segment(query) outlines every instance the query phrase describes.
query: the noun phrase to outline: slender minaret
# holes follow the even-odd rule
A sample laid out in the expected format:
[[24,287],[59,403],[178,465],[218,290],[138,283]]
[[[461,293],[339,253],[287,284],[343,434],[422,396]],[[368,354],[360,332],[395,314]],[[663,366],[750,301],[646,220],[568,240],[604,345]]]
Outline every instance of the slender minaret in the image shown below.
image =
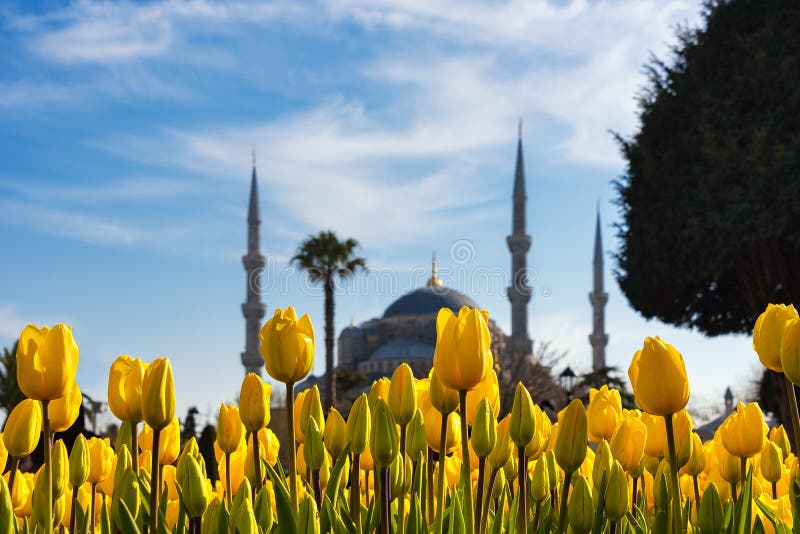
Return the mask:
[[520,119],[519,126],[516,165],[513,194],[513,205],[512,234],[507,237],[507,244],[512,256],[512,282],[507,294],[511,304],[511,334],[509,342],[512,358],[516,359],[528,356],[532,353],[532,342],[528,332],[528,304],[531,298],[531,290],[529,286],[526,255],[531,245],[531,236],[526,233],[526,203],[525,180],[521,136],[522,123]]
[[608,294],[604,292],[603,275],[603,256],[600,215],[598,206],[596,224],[593,265],[593,291],[588,295],[593,311],[593,331],[589,336],[589,340],[592,347],[593,357],[593,370],[598,371],[606,366],[605,357],[605,348],[608,342],[608,336],[605,332],[605,324],[604,309],[608,299]]
[[247,223],[248,223],[248,248],[247,253],[242,259],[247,275],[246,301],[242,305],[242,311],[246,321],[246,334],[245,349],[241,356],[241,361],[245,368],[245,373],[252,372],[260,375],[264,362],[259,352],[259,341],[258,337],[261,321],[265,314],[265,305],[261,302],[260,287],[260,279],[263,275],[263,268],[265,264],[265,258],[260,252],[260,213],[258,199],[255,153],[253,150],[253,162]]

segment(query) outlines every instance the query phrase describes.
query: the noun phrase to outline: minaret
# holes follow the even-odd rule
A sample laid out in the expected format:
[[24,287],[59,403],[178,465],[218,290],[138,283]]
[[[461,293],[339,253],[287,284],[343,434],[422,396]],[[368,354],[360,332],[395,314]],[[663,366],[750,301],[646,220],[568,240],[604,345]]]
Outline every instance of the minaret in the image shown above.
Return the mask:
[[603,256],[600,215],[598,206],[596,221],[593,267],[593,291],[588,295],[593,311],[593,331],[589,336],[589,340],[592,347],[593,357],[593,370],[598,371],[606,366],[605,355],[605,348],[608,342],[608,336],[605,332],[605,324],[604,309],[608,299],[608,294],[604,292],[603,275]]
[[265,306],[261,301],[260,289],[265,263],[265,258],[260,252],[260,213],[258,199],[255,153],[253,150],[253,162],[247,222],[248,226],[248,246],[247,253],[242,259],[247,275],[246,301],[242,305],[242,310],[246,323],[246,336],[245,349],[241,356],[241,361],[245,368],[245,373],[254,372],[260,376],[264,362],[259,352],[259,341],[258,336],[262,320],[265,314]]
[[508,297],[511,303],[511,334],[509,342],[512,357],[516,359],[528,356],[532,353],[532,342],[528,333],[528,312],[527,307],[531,297],[531,290],[528,284],[528,276],[526,255],[531,245],[531,236],[526,233],[526,203],[525,180],[521,136],[522,123],[520,119],[519,126],[516,165],[513,193],[513,205],[512,234],[507,237],[507,244],[512,256],[512,283],[508,290]]

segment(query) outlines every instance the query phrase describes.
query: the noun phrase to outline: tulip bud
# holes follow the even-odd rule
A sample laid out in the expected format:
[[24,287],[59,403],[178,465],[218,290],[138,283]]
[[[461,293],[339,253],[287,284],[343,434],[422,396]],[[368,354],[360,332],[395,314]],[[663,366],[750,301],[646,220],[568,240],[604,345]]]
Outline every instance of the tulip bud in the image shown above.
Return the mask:
[[245,504],[249,503],[252,511],[252,502],[251,500],[252,488],[248,480],[244,477],[234,493],[234,497],[230,509],[230,514],[231,524],[237,525],[243,513],[245,512]]
[[700,507],[700,512],[698,518],[698,526],[701,534],[717,534],[722,531],[724,522],[724,513],[721,499],[715,483],[711,482],[708,486],[702,496]]
[[759,453],[763,448],[767,430],[763,414],[757,402],[745,405],[739,402],[736,410],[725,419],[719,430],[720,437],[725,448],[729,453],[739,458],[749,458]]
[[352,454],[362,454],[367,447],[368,439],[370,435],[371,416],[367,398],[365,394],[361,394],[354,402],[349,413],[347,423],[347,435],[351,448]]
[[[691,458],[693,442],[692,444],[693,424],[691,418],[687,411],[684,409],[675,414],[672,418],[676,453],[676,459],[678,468],[683,467]],[[668,457],[668,449],[664,449],[663,456]]]
[[167,426],[174,416],[175,408],[175,394],[172,370],[169,358],[157,358],[146,369],[142,384],[142,411],[144,420],[153,430],[160,430]]
[[129,451],[133,450],[132,449],[132,427],[130,423],[126,421],[122,421],[116,434],[115,439],[114,447],[116,452],[120,450],[123,445],[127,446]]
[[21,392],[30,399],[39,401],[54,400],[65,396],[75,379],[79,358],[79,350],[73,336],[71,327],[63,324],[57,324],[51,328],[45,327],[40,328],[32,324],[25,327],[21,333],[17,349],[17,379]]
[[601,440],[597,447],[592,466],[592,478],[594,489],[598,490],[604,475],[606,476],[606,482],[608,485],[608,479],[614,461],[607,441]]
[[666,430],[665,421],[660,417],[652,415],[648,413],[643,413],[641,419],[646,428],[645,454],[651,457],[659,459],[665,457],[664,452],[667,446]]
[[38,443],[42,430],[42,408],[40,402],[30,399],[24,399],[12,409],[6,420],[3,435],[3,440],[8,453],[15,458],[20,458],[30,455]]
[[118,419],[134,424],[141,422],[143,417],[142,408],[142,387],[147,364],[142,360],[125,355],[121,355],[113,362],[109,372],[108,389],[108,403],[112,412]]
[[47,478],[46,474],[47,466],[44,465],[39,468],[34,477],[34,487],[32,495],[31,508],[31,520],[34,525],[34,530],[40,529],[45,532],[51,530],[53,525],[48,526],[46,522],[48,517],[47,513],[52,504],[48,499],[47,486]]
[[181,487],[183,502],[189,518],[195,518],[202,517],[209,503],[209,491],[207,481],[197,460],[192,455],[186,455],[181,458],[178,469],[178,482]]
[[618,521],[627,513],[629,495],[627,474],[619,463],[615,461],[611,468],[606,491],[605,504],[605,510],[607,518],[611,521]]
[[233,405],[227,405],[223,403],[220,407],[219,412],[216,442],[220,449],[226,454],[230,454],[239,448],[243,442],[244,438],[245,430],[239,415],[239,411],[237,407]]
[[442,420],[446,416],[446,431],[445,454],[451,453],[457,450],[461,445],[461,420],[458,412],[450,412],[448,415],[444,416],[437,410],[430,405],[424,415],[424,422],[427,444],[434,451],[438,453],[440,448]]
[[521,382],[517,383],[509,424],[509,436],[514,444],[519,448],[525,448],[533,437],[536,430],[535,423],[533,405],[529,392]]
[[425,431],[425,426],[422,411],[418,408],[408,428],[406,448],[408,457],[413,461],[417,461],[424,457],[427,450],[427,443]]
[[4,477],[0,476],[0,533],[7,534],[14,534],[17,530],[16,521],[11,497],[11,493]]
[[767,442],[764,449],[761,454],[760,466],[762,475],[769,483],[776,484],[781,479],[784,470],[781,451],[778,446],[771,442]]
[[757,353],[762,364],[769,369],[779,373],[783,372],[781,351],[783,335],[790,322],[799,316],[793,305],[773,304],[768,304],[765,310],[756,320],[753,333],[753,348]]
[[395,370],[391,379],[388,394],[388,404],[398,425],[402,426],[406,426],[412,419],[416,410],[416,385],[412,370],[407,363],[401,363]]
[[396,424],[390,410],[383,399],[379,399],[376,404],[376,408],[371,427],[370,440],[370,451],[374,462],[377,467],[387,467],[391,464],[398,452],[399,448]]
[[613,388],[609,389],[607,385],[603,385],[600,389],[591,388],[589,396],[590,400],[587,408],[588,436],[591,441],[598,444],[603,439],[610,440],[618,425],[621,415],[622,410],[621,399],[619,391]]
[[243,381],[240,392],[239,403],[239,411],[242,422],[246,430],[251,433],[257,433],[261,428],[265,428],[270,423],[270,401],[272,386],[266,383],[256,373],[248,373]]
[[705,455],[705,451],[700,437],[697,433],[693,432],[691,438],[692,439],[691,454],[689,460],[681,470],[681,474],[684,474],[692,476],[699,476],[705,469],[706,462]]
[[571,473],[580,467],[586,457],[587,443],[587,423],[585,409],[580,399],[575,399],[558,414],[558,432],[554,449],[557,462],[566,473]]
[[[112,498],[111,517],[118,529],[124,530],[123,524],[120,519],[121,503],[124,503],[134,520],[138,513],[139,509],[140,491],[138,478],[132,469],[129,467],[123,471],[121,476],[116,477],[115,486]],[[128,452],[128,459],[130,457]]]
[[270,532],[274,523],[273,509],[272,494],[268,485],[264,485],[256,496],[255,502],[253,507],[257,524],[262,528],[263,532]]
[[434,408],[442,414],[448,414],[456,410],[459,405],[459,398],[458,391],[445,386],[439,379],[435,368],[431,370],[429,386],[430,401]]
[[322,468],[325,458],[325,450],[320,432],[316,422],[313,418],[309,418],[305,434],[305,440],[303,444],[303,452],[306,465],[312,471],[316,471]]
[[497,438],[496,430],[497,424],[492,408],[488,400],[484,399],[479,403],[473,423],[472,431],[470,441],[475,454],[480,458],[485,458],[491,453],[495,445]]
[[480,383],[472,390],[468,391],[466,398],[466,404],[467,422],[471,428],[474,424],[474,420],[477,410],[478,405],[481,401],[486,400],[490,403],[493,414],[496,420],[500,411],[500,394],[498,377],[494,369],[489,369]]
[[493,469],[497,469],[501,468],[507,463],[512,451],[511,441],[509,435],[510,415],[507,415],[498,423],[496,431],[497,435],[493,449],[488,457],[489,463]]
[[102,439],[93,437],[88,440],[88,447],[90,459],[90,464],[89,473],[87,478],[90,483],[99,483],[108,478],[111,474],[114,464],[114,452],[110,445],[109,438]]
[[410,464],[406,465],[402,455],[398,453],[389,468],[390,476],[390,499],[394,500],[400,497],[403,493],[405,488],[406,474],[406,468],[407,466],[410,472]]
[[260,353],[264,359],[267,372],[273,379],[285,383],[295,383],[305,378],[313,365],[314,355],[314,329],[307,313],[298,319],[295,309],[290,306],[285,310],[277,309],[272,317],[262,328],[259,334],[260,344]]
[[470,391],[478,385],[494,363],[490,347],[491,335],[488,326],[488,312],[464,306],[459,311],[457,316],[448,308],[441,308],[437,316],[436,325],[437,334],[433,365],[443,385],[457,391]]
[[238,534],[259,534],[260,532],[255,517],[252,502],[248,497],[240,508],[238,514],[236,514],[236,521],[234,522],[234,514],[231,514],[231,518],[236,527],[235,530]]
[[592,497],[591,489],[587,479],[582,475],[578,475],[573,482],[573,489],[568,501],[568,515],[570,527],[575,534],[587,534],[591,529],[594,521],[595,507]]
[[653,338],[647,337],[644,342],[643,348],[635,353],[628,372],[636,401],[642,410],[653,415],[667,416],[682,410],[687,404],[689,397],[689,386],[684,361],[680,353],[673,346],[657,337]]
[[69,479],[69,459],[65,444],[59,439],[54,442],[51,451],[52,481],[52,495],[55,500],[62,495],[66,490]]
[[791,444],[787,434],[783,425],[780,425],[769,430],[769,440],[777,445],[781,451],[783,459],[787,459],[791,451]]
[[201,534],[214,534],[218,532],[228,532],[228,525],[229,515],[222,502],[217,496],[214,496],[209,504],[203,517]]
[[331,406],[325,426],[323,437],[325,447],[333,458],[337,458],[341,455],[348,443],[347,438],[347,427],[344,419],[336,408]]
[[641,420],[633,416],[623,418],[611,441],[610,446],[612,454],[615,460],[619,461],[625,471],[630,471],[638,467],[641,462],[647,437],[647,430],[644,424]]
[[535,461],[532,478],[531,491],[531,496],[535,501],[540,502],[549,496],[550,492],[550,486],[547,462],[546,458],[543,457]]
[[314,419],[320,432],[324,432],[325,423],[323,410],[318,387],[315,385],[308,390],[308,394],[304,396],[300,411],[297,425],[301,431],[298,441],[303,442],[305,438],[304,434],[310,418]]
[[659,464],[658,468],[654,476],[653,489],[654,499],[658,510],[668,510],[671,497],[669,491],[669,478],[670,468],[669,464],[666,460],[662,460]]
[[87,440],[83,434],[78,434],[73,444],[72,449],[69,454],[69,481],[72,486],[81,486],[87,480],[90,467],[90,460]]
[[72,382],[68,387],[67,392],[64,396],[48,402],[48,414],[51,432],[63,432],[70,428],[77,419],[83,398],[77,382]]
[[561,472],[558,467],[555,457],[555,454],[553,450],[549,450],[543,457],[547,461],[548,479],[550,486],[550,490],[552,491],[558,488],[563,477],[560,476]]
[[298,531],[307,534],[320,534],[319,517],[316,504],[312,498],[307,497],[300,502],[298,520]]

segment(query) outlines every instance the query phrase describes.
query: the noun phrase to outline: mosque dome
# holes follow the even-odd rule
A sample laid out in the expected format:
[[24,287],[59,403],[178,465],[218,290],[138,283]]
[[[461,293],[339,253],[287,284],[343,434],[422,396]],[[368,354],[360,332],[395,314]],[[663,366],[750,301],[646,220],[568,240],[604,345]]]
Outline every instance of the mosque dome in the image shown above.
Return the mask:
[[383,319],[404,316],[436,315],[441,308],[449,308],[456,314],[462,306],[478,307],[477,303],[467,296],[453,289],[431,284],[427,286],[422,287],[404,295],[392,303],[385,311]]

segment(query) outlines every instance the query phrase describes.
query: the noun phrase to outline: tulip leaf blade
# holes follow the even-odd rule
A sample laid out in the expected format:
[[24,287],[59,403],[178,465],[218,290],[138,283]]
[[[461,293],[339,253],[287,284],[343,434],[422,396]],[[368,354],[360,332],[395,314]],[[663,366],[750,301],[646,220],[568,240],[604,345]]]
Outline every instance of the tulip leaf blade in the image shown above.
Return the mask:
[[325,498],[330,499],[332,511],[337,509],[337,504],[342,473],[349,456],[349,446],[348,444],[339,456],[333,468],[330,472],[327,485],[326,484]]
[[277,532],[281,534],[291,534],[297,532],[296,519],[292,508],[291,501],[287,488],[283,485],[279,476],[271,466],[267,465],[267,471],[270,478],[273,482],[273,486],[275,494],[277,516],[278,516]]
[[118,503],[119,508],[118,513],[120,524],[120,531],[127,533],[139,534],[140,530],[136,524],[135,520],[124,500],[120,499]]
[[778,517],[774,510],[767,505],[760,499],[756,499],[755,502],[758,507],[761,511],[768,519],[774,527],[776,532],[780,534],[788,530],[786,526],[782,520]]
[[506,496],[506,491],[501,491],[500,499],[497,507],[497,511],[494,516],[492,524],[492,534],[503,534],[503,515],[500,511],[504,510],[505,506]]

